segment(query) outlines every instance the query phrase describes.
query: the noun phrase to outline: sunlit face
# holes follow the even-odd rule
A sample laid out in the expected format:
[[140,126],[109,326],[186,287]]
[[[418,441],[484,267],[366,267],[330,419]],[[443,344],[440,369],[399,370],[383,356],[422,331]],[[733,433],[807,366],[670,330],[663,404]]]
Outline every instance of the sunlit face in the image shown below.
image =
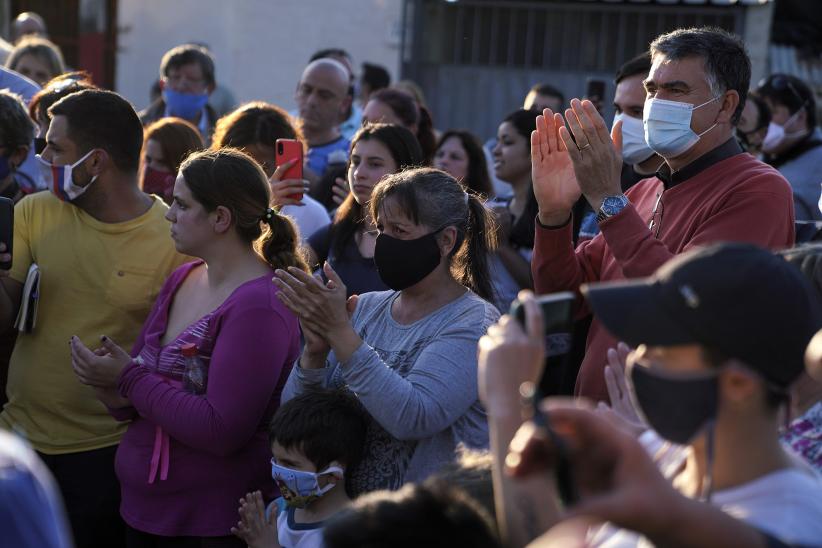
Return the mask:
[[144,163],[145,167],[159,171],[168,173],[172,172],[172,167],[167,163],[161,146],[159,142],[153,139],[146,140],[146,143],[144,149]]
[[350,189],[356,201],[361,205],[365,205],[371,197],[372,190],[381,179],[387,175],[398,171],[398,167],[389,149],[381,142],[372,138],[365,140],[359,140],[353,148],[348,169],[348,180]]
[[411,240],[419,238],[433,231],[434,229],[425,225],[417,224],[406,214],[393,197],[388,197],[382,203],[378,211],[378,216],[376,220],[376,225],[379,232],[398,239],[405,240]]
[[372,99],[368,102],[363,110],[362,119],[363,124],[370,123],[384,123],[404,126],[404,123],[388,105],[380,101]]
[[323,130],[338,125],[340,119],[344,114],[348,105],[348,77],[332,66],[319,64],[307,68],[303,74],[295,95],[300,117],[305,128],[316,130]]
[[643,112],[646,96],[646,92],[643,86],[644,74],[639,74],[622,79],[617,85],[614,98],[614,106],[616,114],[623,113],[627,116],[641,120],[643,117]]
[[202,94],[211,92],[210,86],[206,80],[202,67],[198,62],[194,62],[176,67],[169,67],[167,71],[167,75],[162,78],[163,85],[176,92],[191,94]]
[[504,122],[498,127],[497,142],[493,150],[494,168],[497,178],[510,184],[519,182],[530,176],[531,167],[530,156],[530,142],[516,130],[515,126],[509,122]]
[[276,150],[274,145],[268,145],[260,143],[254,143],[249,145],[244,146],[243,150],[259,163],[268,178],[276,171]]
[[437,150],[435,154],[433,163],[435,167],[446,172],[459,181],[465,181],[469,170],[469,162],[468,155],[460,139],[456,136],[451,136],[443,142]]
[[708,102],[716,98],[710,88],[702,59],[695,57],[689,57],[678,60],[669,60],[663,55],[655,55],[653,61],[652,66],[644,85],[649,99],[653,97],[660,99],[689,103],[695,106],[704,105],[692,111],[691,129],[698,134],[705,132],[715,123],[723,103],[721,95],[716,101]]
[[175,181],[173,195],[173,200],[170,207],[165,216],[167,220],[171,222],[171,236],[175,243],[175,247],[178,252],[194,256],[201,256],[201,250],[213,240],[214,231],[209,220],[210,215],[199,202],[195,200],[181,172]]
[[49,64],[35,54],[25,54],[20,57],[14,69],[15,71],[32,80],[41,86],[43,86],[57,74],[52,74]]

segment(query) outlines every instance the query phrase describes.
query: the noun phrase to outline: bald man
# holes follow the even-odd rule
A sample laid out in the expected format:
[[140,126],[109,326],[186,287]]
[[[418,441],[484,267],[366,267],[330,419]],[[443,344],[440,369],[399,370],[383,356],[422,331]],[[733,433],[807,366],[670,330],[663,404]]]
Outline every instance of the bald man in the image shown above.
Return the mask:
[[341,135],[339,124],[350,106],[352,98],[348,92],[350,79],[348,70],[338,61],[326,57],[312,62],[305,69],[297,88],[295,96],[304,135],[308,144],[307,166],[316,176],[321,177],[330,163],[346,162],[350,142]]
[[23,36],[32,35],[48,38],[46,25],[42,17],[36,13],[32,12],[23,12],[18,15],[13,23],[12,34],[13,40],[16,44]]

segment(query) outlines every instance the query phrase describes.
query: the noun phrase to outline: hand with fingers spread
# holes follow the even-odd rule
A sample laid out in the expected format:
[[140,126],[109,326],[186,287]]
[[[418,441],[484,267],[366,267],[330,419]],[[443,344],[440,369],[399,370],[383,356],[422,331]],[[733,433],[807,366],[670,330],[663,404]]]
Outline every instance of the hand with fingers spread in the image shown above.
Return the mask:
[[131,361],[132,357],[107,336],[101,336],[102,347],[94,351],[85,346],[78,337],[73,336],[70,341],[72,366],[81,383],[100,388],[116,388],[121,372]]
[[545,109],[542,115],[538,116],[536,122],[537,128],[531,135],[531,157],[533,190],[539,206],[539,220],[543,225],[556,226],[563,224],[569,219],[572,207],[580,197],[581,192],[566,145],[559,135],[559,131],[564,125],[561,115],[555,114],[549,109]]
[[[345,356],[350,355],[361,344],[361,340],[351,325],[350,319],[357,302],[356,298],[347,298],[345,285],[327,261],[322,267],[329,281],[325,284],[313,276],[296,268],[290,268],[286,271],[281,269],[276,270],[273,281],[280,290],[277,294],[278,298],[293,312],[298,316],[304,329],[325,340],[341,361],[345,361]],[[311,368],[318,366],[316,357],[323,351],[318,341],[312,340],[312,348],[308,349],[311,356],[310,365],[302,365]]]
[[594,211],[598,211],[604,198],[621,194],[620,174],[622,167],[622,154],[621,120],[615,124],[610,135],[605,122],[591,101],[587,100],[581,102],[577,99],[572,99],[571,108],[566,110],[565,117],[568,127],[560,127],[559,134],[568,152],[579,187]]
[[265,507],[260,490],[247,494],[241,499],[238,511],[240,519],[236,527],[231,527],[231,533],[243,540],[251,548],[280,548],[277,530],[277,524],[278,510],[275,504],[267,519],[265,515]]
[[610,401],[610,406],[603,402],[599,402],[596,410],[617,426],[629,433],[636,436],[647,430],[648,426],[639,415],[629,393],[625,373],[626,360],[631,350],[625,343],[620,342],[617,347],[609,349],[607,353],[608,364],[604,370],[605,381]]
[[269,183],[272,191],[271,205],[278,209],[286,205],[304,206],[302,199],[302,195],[308,191],[309,184],[307,180],[292,179],[282,180],[283,174],[294,165],[297,160],[293,159],[275,168],[276,169],[269,179]]

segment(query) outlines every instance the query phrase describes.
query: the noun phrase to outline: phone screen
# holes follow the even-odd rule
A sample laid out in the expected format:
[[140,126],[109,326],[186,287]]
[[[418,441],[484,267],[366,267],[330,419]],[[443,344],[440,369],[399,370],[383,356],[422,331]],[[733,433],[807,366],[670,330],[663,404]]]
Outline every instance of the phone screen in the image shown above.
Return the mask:
[[[14,202],[10,199],[4,197],[0,197],[0,242],[4,243],[6,247],[5,253],[12,254],[13,238],[13,226]],[[12,261],[0,262],[0,269],[5,270],[9,270],[12,266]]]
[[589,80],[587,84],[586,91],[586,96],[588,99],[601,101],[604,99],[605,91],[605,82],[602,80]]
[[[576,354],[574,348],[575,311],[576,295],[569,291],[536,297],[536,301],[542,313],[547,357],[543,375],[537,386],[533,386],[533,393],[529,399],[536,405],[543,398],[551,395],[572,394],[573,382],[569,377],[576,378],[576,370],[569,370],[570,359]],[[547,414],[534,407],[532,420],[540,427],[545,429],[556,449],[554,472],[559,497],[567,508],[578,501],[578,493],[573,478],[572,463],[564,439],[552,430],[547,420]],[[517,300],[512,303],[510,314],[524,327],[525,323],[525,312],[521,302]]]

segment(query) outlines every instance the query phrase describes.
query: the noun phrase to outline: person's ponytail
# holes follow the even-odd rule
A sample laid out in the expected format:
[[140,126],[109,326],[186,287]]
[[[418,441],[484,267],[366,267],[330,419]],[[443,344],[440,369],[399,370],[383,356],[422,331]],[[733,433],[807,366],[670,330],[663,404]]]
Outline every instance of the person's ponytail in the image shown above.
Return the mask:
[[468,219],[464,243],[452,266],[452,272],[458,281],[484,299],[490,302],[494,302],[495,297],[489,263],[490,254],[497,249],[497,227],[493,215],[478,197],[472,193],[467,192]]
[[293,266],[309,273],[308,266],[299,243],[299,236],[298,231],[290,219],[269,209],[266,218],[261,219],[264,224],[262,236],[255,243],[255,249],[273,269],[286,269]]

